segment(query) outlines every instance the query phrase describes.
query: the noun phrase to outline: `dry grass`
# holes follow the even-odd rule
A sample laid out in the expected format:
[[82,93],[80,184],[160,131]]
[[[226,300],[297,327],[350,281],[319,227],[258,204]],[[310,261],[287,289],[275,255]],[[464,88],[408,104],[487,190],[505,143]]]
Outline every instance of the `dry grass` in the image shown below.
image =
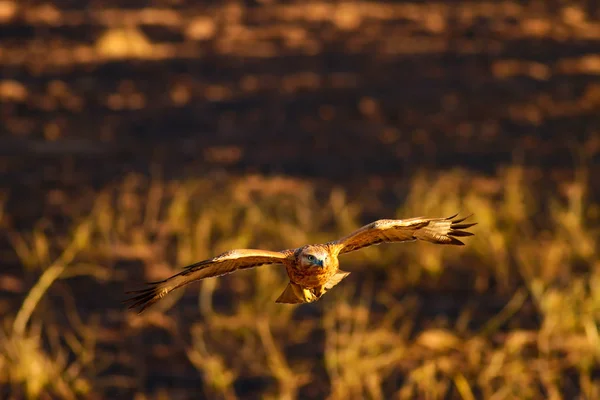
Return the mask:
[[[38,398],[44,394],[69,398],[112,390],[144,394],[150,356],[172,361],[178,352],[198,371],[203,392],[209,397],[232,399],[247,395],[242,382],[254,376],[266,379],[260,391],[264,398],[290,399],[307,396],[327,396],[332,399],[382,398],[565,398],[578,394],[586,399],[600,396],[598,373],[600,350],[600,264],[597,260],[598,234],[598,206],[586,201],[587,177],[584,168],[549,199],[533,190],[523,168],[514,165],[493,178],[472,176],[457,170],[433,176],[425,173],[416,176],[407,199],[398,209],[395,216],[446,215],[458,210],[475,213],[478,224],[475,237],[462,249],[419,244],[376,247],[341,261],[354,274],[317,304],[291,307],[273,303],[285,283],[285,272],[276,268],[262,268],[202,282],[196,306],[188,302],[194,289],[173,294],[140,317],[117,307],[80,316],[67,279],[83,276],[103,287],[115,282],[119,288],[130,287],[139,279],[155,280],[171,274],[176,267],[229,249],[242,247],[289,248],[305,243],[325,241],[359,226],[360,205],[350,203],[338,188],[326,196],[319,195],[311,183],[283,178],[243,177],[226,185],[208,180],[184,182],[147,181],[138,176],[128,176],[122,183],[99,193],[87,216],[75,218],[71,229],[63,235],[40,225],[29,232],[8,233],[26,272],[39,276],[19,308],[5,316],[0,345],[0,382],[25,397]],[[100,348],[107,314],[121,320],[121,335],[112,343],[120,350]],[[106,361],[128,365],[135,374],[107,372]],[[143,265],[142,277],[134,275],[141,271],[121,266],[127,260]],[[131,339],[145,343],[137,353],[125,344]],[[167,344],[159,344],[151,338],[168,335]],[[65,298],[63,303],[48,300],[49,294]],[[443,313],[445,301],[454,311]],[[120,297],[118,290],[104,295]]]

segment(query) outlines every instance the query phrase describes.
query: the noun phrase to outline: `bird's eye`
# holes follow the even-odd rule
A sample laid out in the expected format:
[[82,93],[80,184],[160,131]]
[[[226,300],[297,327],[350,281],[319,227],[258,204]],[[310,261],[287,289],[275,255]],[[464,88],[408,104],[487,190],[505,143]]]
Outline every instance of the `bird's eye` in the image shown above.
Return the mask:
[[307,258],[310,262],[314,262],[316,259],[314,255],[308,255]]

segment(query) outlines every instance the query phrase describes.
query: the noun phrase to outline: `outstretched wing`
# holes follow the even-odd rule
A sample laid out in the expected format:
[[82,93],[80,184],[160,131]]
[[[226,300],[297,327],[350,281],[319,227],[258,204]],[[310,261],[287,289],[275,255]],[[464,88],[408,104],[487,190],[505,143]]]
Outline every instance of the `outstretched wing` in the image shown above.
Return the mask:
[[293,253],[293,251],[287,250],[280,252],[275,252],[263,250],[245,249],[238,249],[229,251],[210,259],[202,261],[185,267],[184,270],[162,281],[147,283],[151,286],[142,290],[127,292],[129,294],[136,294],[123,302],[129,303],[129,309],[139,307],[139,314],[172,291],[193,281],[228,274],[237,270],[257,267],[266,264],[271,264],[280,263]]
[[460,219],[454,219],[458,214],[447,218],[428,218],[422,217],[400,220],[379,220],[369,224],[359,229],[347,236],[332,243],[337,249],[339,254],[350,252],[365,247],[382,243],[393,242],[413,241],[417,239],[439,244],[463,245],[464,243],[455,237],[470,236],[474,234],[463,230],[477,224],[473,223],[460,224],[470,216]]

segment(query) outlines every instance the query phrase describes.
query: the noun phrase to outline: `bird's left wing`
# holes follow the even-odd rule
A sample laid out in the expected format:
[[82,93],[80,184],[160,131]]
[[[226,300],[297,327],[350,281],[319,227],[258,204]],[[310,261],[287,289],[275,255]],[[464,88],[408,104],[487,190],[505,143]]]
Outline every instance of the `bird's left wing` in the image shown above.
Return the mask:
[[468,217],[460,219],[455,219],[456,215],[446,218],[430,218],[420,217],[401,220],[379,220],[362,227],[349,235],[336,241],[329,243],[335,247],[339,254],[350,252],[365,247],[382,243],[393,242],[413,241],[418,239],[439,244],[446,244],[461,245],[465,244],[456,237],[472,236],[473,233],[462,230],[477,224],[473,223],[460,224]]
[[226,252],[216,257],[187,266],[184,270],[164,280],[150,283],[148,288],[142,290],[127,292],[136,295],[124,301],[129,304],[129,308],[134,308],[139,307],[139,313],[165,296],[170,292],[193,281],[228,274],[237,270],[257,267],[266,264],[273,264],[280,263],[294,252],[290,250],[278,252],[250,249],[238,249]]

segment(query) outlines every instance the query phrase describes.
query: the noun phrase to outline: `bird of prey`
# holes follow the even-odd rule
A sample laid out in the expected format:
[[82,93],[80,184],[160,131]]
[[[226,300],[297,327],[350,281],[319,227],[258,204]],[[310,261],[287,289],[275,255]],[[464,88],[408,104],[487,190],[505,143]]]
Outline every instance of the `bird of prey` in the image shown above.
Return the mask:
[[287,286],[276,302],[293,304],[314,302],[349,274],[339,269],[338,255],[381,243],[414,241],[419,240],[440,244],[464,245],[457,237],[470,236],[474,234],[464,230],[477,223],[460,223],[469,218],[455,219],[458,214],[446,218],[428,218],[422,217],[394,220],[388,219],[378,220],[369,224],[338,240],[322,244],[308,245],[294,249],[289,249],[277,252],[253,249],[241,249],[228,251],[213,258],[195,263],[186,267],[180,272],[162,281],[148,283],[149,287],[145,289],[131,292],[134,296],[126,300],[130,309],[138,308],[140,313],[172,291],[196,280],[224,275],[239,270],[261,266],[267,264],[281,264],[285,267],[290,280]]

